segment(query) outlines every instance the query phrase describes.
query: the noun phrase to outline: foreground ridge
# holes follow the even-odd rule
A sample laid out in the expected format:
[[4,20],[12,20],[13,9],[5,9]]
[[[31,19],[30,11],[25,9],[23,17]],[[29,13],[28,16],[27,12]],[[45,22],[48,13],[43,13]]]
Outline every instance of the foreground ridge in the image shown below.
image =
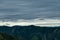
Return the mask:
[[[3,34],[3,37],[2,38],[4,38],[4,35],[6,37],[6,40],[8,39],[8,40],[60,40],[60,26],[57,27],[40,27],[40,26],[34,26],[34,25],[30,25],[30,26],[17,26],[17,25],[14,26],[13,27],[8,27],[8,26],[0,26],[0,33],[2,35]],[[1,37],[0,37],[1,40]],[[8,35],[8,36],[7,35]],[[11,38],[10,37],[11,37]],[[10,38],[10,39],[9,38]],[[5,40],[5,39],[4,40]]]

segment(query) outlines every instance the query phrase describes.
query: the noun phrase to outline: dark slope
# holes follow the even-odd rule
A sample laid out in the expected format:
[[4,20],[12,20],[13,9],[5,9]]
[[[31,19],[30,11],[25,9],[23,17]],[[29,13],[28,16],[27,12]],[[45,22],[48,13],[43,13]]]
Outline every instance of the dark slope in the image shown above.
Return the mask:
[[15,37],[19,39],[17,40],[35,40],[36,37],[36,40],[60,40],[60,27],[41,27],[32,25],[30,26],[15,26],[11,27],[5,26],[0,26],[0,32],[10,35],[14,36]]
[[17,40],[17,38],[13,37],[13,36],[2,33],[0,33],[0,40]]

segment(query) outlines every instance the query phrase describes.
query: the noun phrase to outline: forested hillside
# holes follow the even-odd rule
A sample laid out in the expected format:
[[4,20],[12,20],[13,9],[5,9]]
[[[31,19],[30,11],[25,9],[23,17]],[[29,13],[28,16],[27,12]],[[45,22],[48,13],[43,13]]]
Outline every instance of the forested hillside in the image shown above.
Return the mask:
[[15,26],[11,27],[5,26],[0,26],[0,40],[60,40],[60,27],[43,27],[31,25],[32,26]]

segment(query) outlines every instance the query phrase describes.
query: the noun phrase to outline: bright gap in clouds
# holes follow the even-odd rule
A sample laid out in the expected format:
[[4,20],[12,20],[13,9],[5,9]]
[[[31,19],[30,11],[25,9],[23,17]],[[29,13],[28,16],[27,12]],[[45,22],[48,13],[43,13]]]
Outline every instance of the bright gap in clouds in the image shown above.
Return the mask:
[[34,25],[43,27],[46,26],[44,27],[49,27],[60,26],[60,19],[41,19],[43,20],[39,19],[29,20],[24,20],[23,19],[19,20],[14,22],[15,21],[3,21],[5,22],[1,21],[0,22],[0,26],[4,26],[2,25],[9,26],[13,26],[18,25],[23,26]]

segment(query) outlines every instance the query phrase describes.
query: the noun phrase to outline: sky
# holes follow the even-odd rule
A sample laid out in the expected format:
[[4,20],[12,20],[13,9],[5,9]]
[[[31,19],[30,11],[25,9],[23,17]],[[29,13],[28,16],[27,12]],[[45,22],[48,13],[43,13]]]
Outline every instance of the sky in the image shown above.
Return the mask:
[[[8,22],[9,24],[12,24],[10,22],[12,22],[13,24],[17,22],[17,24],[19,24],[20,25],[22,21],[23,24],[22,25],[24,25],[24,22],[27,22],[27,26],[29,24],[29,25],[33,25],[33,24],[35,25],[38,25],[33,23],[35,23],[37,22],[36,20],[38,20],[39,22],[43,23],[43,22],[47,22],[45,24],[43,24],[43,26],[46,24],[47,26],[49,22],[49,25],[53,24],[52,25],[57,25],[57,24],[60,25],[60,0],[0,0],[0,21],[2,21],[0,22],[2,25],[3,23],[6,24],[5,22]],[[59,22],[56,22],[56,20]],[[40,23],[39,24],[41,25]],[[19,20],[21,20],[19,21]],[[42,20],[42,22],[41,21]],[[53,20],[55,20],[53,21]],[[33,21],[31,22],[31,21]],[[34,22],[32,23],[32,22]],[[52,22],[50,23],[50,22]],[[2,23],[1,23],[2,22]],[[46,24],[47,23],[47,24]]]

